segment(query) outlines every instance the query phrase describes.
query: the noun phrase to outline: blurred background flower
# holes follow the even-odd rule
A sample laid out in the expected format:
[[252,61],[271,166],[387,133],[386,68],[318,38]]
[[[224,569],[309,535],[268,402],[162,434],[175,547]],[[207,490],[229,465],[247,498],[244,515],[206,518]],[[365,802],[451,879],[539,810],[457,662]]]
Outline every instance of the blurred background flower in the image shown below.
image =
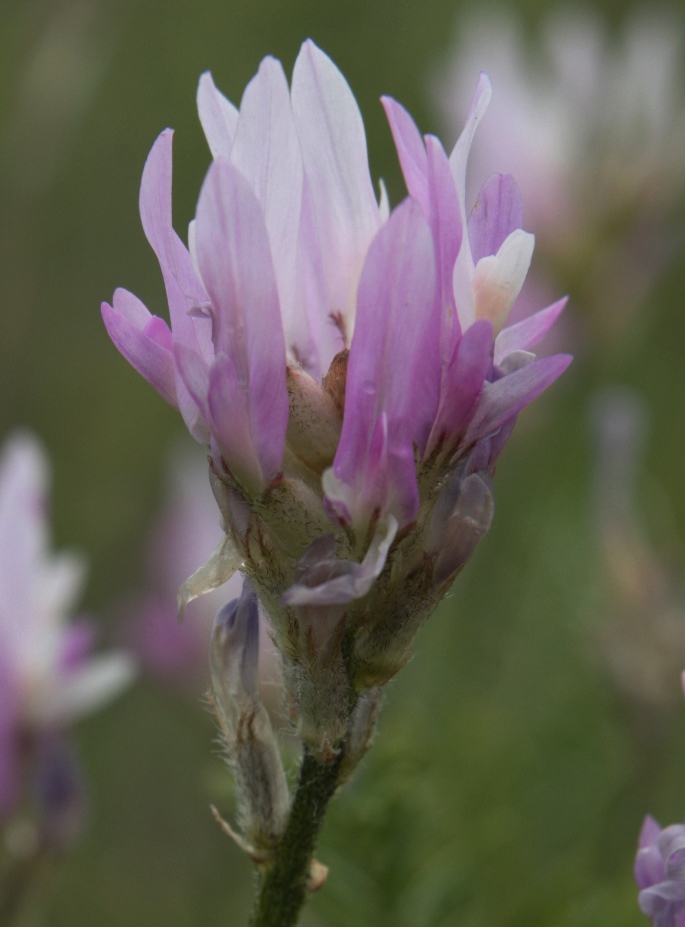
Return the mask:
[[[84,565],[79,555],[62,553],[54,556],[49,549],[48,463],[38,442],[29,433],[15,433],[4,445],[0,459],[0,825],[8,852],[0,871],[0,915],[5,923],[13,923],[14,906],[20,902],[27,869],[35,869],[37,859],[68,850],[81,832],[86,794],[69,743],[69,728],[80,717],[101,707],[129,684],[133,675],[132,661],[122,652],[93,656],[94,627],[82,620],[68,621],[83,582]],[[27,839],[16,840],[18,831]]]
[[588,351],[600,340],[605,350],[634,327],[643,299],[678,252],[682,237],[674,230],[674,215],[685,191],[685,75],[682,61],[685,49],[682,26],[674,12],[654,6],[633,8],[614,29],[599,8],[564,5],[549,8],[531,33],[512,7],[490,6],[458,17],[453,51],[435,75],[433,88],[436,107],[445,130],[458,128],[474,70],[486,69],[498,91],[474,150],[473,193],[492,171],[512,172],[521,187],[527,226],[537,235],[538,269],[573,293],[576,312],[581,312]]
[[[390,689],[377,743],[357,780],[333,807],[319,853],[332,872],[305,915],[304,925],[406,927],[472,924],[632,927],[647,923],[637,907],[631,868],[635,837],[647,809],[663,821],[681,820],[685,743],[681,716],[665,715],[659,751],[637,750],[632,722],[589,642],[602,612],[605,576],[598,550],[591,471],[595,447],[586,434],[589,402],[599,385],[620,381],[640,393],[649,425],[645,464],[636,491],[656,550],[685,531],[682,359],[685,337],[682,198],[673,179],[673,195],[662,195],[625,261],[595,257],[617,254],[614,229],[596,230],[571,270],[599,267],[578,290],[569,269],[561,286],[523,189],[524,224],[539,234],[532,269],[549,295],[571,290],[568,316],[580,319],[557,349],[585,352],[553,394],[538,401],[535,434],[513,435],[498,475],[498,517],[453,592],[418,638],[417,655]],[[207,68],[229,98],[237,99],[265,53],[276,55],[290,69],[303,39],[310,35],[342,68],[365,116],[373,177],[383,176],[394,204],[404,188],[379,97],[386,92],[403,101],[424,131],[442,132],[425,86],[453,53],[454,29],[467,41],[469,5],[451,0],[326,4],[308,0],[227,3],[222,0],[3,0],[0,9],[0,262],[3,284],[0,354],[0,433],[30,421],[50,447],[57,487],[53,524],[57,545],[87,550],[91,569],[84,609],[107,617],[102,634],[118,641],[127,617],[110,604],[147,585],[146,545],[166,491],[167,450],[182,432],[176,416],[122,360],[101,328],[99,301],[124,279],[153,312],[166,306],[159,270],[140,229],[136,202],[142,168],[153,139],[167,124],[176,127],[174,219],[179,230],[190,220],[209,158],[197,124],[193,87]],[[206,808],[224,777],[219,759],[206,759],[213,724],[199,702],[142,680],[106,711],[80,722],[75,739],[89,778],[91,824],[45,900],[51,927],[240,924],[249,908],[250,865],[220,832]],[[517,0],[506,6],[537,75],[547,15],[535,0]],[[673,131],[681,124],[682,86],[675,79],[662,99],[669,101],[657,154],[677,170],[685,161]],[[636,14],[626,0],[594,4],[608,49],[621,49]],[[573,197],[569,229],[603,208],[609,194],[595,182]],[[509,91],[493,68],[493,102],[478,135],[498,126],[497,99]],[[680,47],[683,25],[672,7],[671,42]],[[467,113],[468,94],[452,127],[453,138]],[[584,172],[593,161],[583,147],[577,161]],[[469,88],[489,61],[476,60]],[[516,152],[513,134],[501,152]],[[495,167],[518,174],[511,161]]]

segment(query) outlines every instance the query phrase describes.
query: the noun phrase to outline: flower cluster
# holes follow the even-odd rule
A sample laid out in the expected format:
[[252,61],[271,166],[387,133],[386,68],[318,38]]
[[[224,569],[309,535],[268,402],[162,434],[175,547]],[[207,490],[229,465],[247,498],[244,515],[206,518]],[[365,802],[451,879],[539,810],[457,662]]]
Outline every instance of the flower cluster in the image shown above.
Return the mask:
[[[237,569],[248,578],[270,619],[274,640],[285,661],[289,710],[305,743],[320,758],[332,757],[346,738],[348,757],[368,743],[375,693],[409,658],[414,637],[490,526],[493,510],[491,473],[520,410],[562,373],[570,359],[563,355],[536,360],[530,349],[547,333],[564,306],[558,302],[513,326],[504,327],[532,260],[533,236],[522,230],[520,195],[511,176],[495,175],[486,182],[472,210],[467,210],[464,175],[471,142],[491,96],[490,80],[481,74],[464,130],[449,157],[435,136],[422,137],[408,113],[392,99],[383,100],[410,195],[391,211],[383,187],[378,201],[370,178],[362,119],[349,86],[329,58],[309,40],[302,46],[289,87],[280,63],[267,57],[246,89],[239,110],[220,94],[208,73],[200,81],[197,106],[213,158],[201,191],[186,247],[171,226],[171,131],[162,132],[148,158],[141,183],[140,208],[144,231],[160,262],[168,296],[171,328],[125,289],[101,307],[109,335],[125,357],[181,413],[193,437],[210,447],[210,476],[226,536],[206,564],[183,585],[181,604],[227,580]],[[233,704],[253,703],[255,646],[248,646],[252,591],[248,591],[217,623],[215,645],[239,649],[240,659],[223,654],[222,662],[243,667],[231,683]],[[245,718],[227,704],[221,712],[229,726]]]
[[639,904],[641,909],[651,920],[655,927],[685,927],[685,825],[673,825],[663,829],[656,820],[648,816],[644,822],[640,836],[634,870],[639,891]]
[[0,458],[0,821],[11,816],[26,795],[26,783],[33,782],[40,825],[60,832],[51,834],[56,839],[67,838],[71,823],[63,818],[77,785],[73,765],[64,737],[67,726],[81,715],[94,710],[119,692],[131,679],[132,665],[122,652],[93,657],[94,630],[84,621],[66,621],[82,583],[84,571],[80,557],[72,554],[51,555],[48,548],[47,498],[48,468],[43,451],[33,436],[19,432],[6,443]]

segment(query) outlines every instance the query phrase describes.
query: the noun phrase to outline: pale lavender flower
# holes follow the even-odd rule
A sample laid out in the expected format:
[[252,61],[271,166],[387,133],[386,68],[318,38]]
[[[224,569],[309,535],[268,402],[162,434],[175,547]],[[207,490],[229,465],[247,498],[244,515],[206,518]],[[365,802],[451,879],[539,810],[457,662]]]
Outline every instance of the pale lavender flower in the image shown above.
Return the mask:
[[445,125],[455,131],[470,91],[471,76],[476,62],[487,69],[496,89],[492,118],[484,126],[474,150],[474,192],[492,171],[512,171],[521,187],[528,220],[536,233],[545,234],[544,245],[583,233],[596,221],[637,201],[645,212],[668,210],[685,188],[685,114],[682,60],[683,30],[679,21],[651,8],[636,9],[613,36],[599,12],[589,7],[551,7],[538,28],[538,42],[526,38],[523,24],[510,9],[488,9],[460,19],[457,46],[435,82],[435,96]]
[[[25,763],[35,766],[44,755],[57,756],[45,746],[79,717],[96,709],[120,691],[132,679],[131,661],[122,653],[92,656],[93,634],[91,627],[82,621],[67,621],[83,580],[83,561],[75,554],[52,554],[49,549],[48,522],[48,464],[39,443],[29,434],[17,433],[5,443],[0,460],[0,818],[13,810],[20,799]],[[47,795],[47,804],[54,808]]]
[[[171,132],[165,130],[154,145],[144,169],[140,200],[143,228],[160,262],[169,301],[171,328],[123,289],[101,311],[110,336],[127,359],[182,414],[193,437],[211,447],[213,489],[223,515],[226,537],[181,592],[182,604],[240,570],[252,580],[272,622],[274,638],[292,669],[288,679],[296,706],[312,714],[303,724],[309,742],[325,753],[347,727],[347,704],[336,695],[348,670],[357,691],[385,682],[408,658],[413,637],[487,529],[492,516],[491,472],[519,411],[560,375],[570,361],[563,355],[536,360],[529,351],[551,327],[563,307],[563,300],[508,328],[506,318],[523,283],[532,253],[533,237],[521,229],[521,199],[511,176],[491,177],[469,215],[465,203],[466,163],[473,136],[490,98],[490,81],[481,75],[464,130],[449,158],[435,137],[422,138],[408,114],[394,100],[384,100],[410,195],[391,212],[383,191],[378,203],[370,180],[362,119],[349,87],[333,63],[309,40],[297,57],[290,89],[279,62],[265,58],[236,109],[204,74],[197,94],[200,116],[214,159],[202,187],[187,249],[171,226]],[[326,607],[326,647],[315,610]],[[352,655],[341,660],[342,638],[353,639]]]
[[629,308],[636,306],[674,252],[674,236],[668,232],[668,221],[685,192],[685,87],[682,63],[685,38],[682,21],[650,7],[635,10],[613,35],[601,13],[591,8],[567,6],[549,9],[532,37],[524,34],[524,25],[511,9],[482,7],[469,18],[460,16],[458,37],[452,51],[432,83],[432,95],[446,132],[457,131],[469,97],[475,63],[487,70],[497,91],[491,119],[483,126],[473,152],[470,196],[474,196],[491,171],[511,171],[520,185],[530,228],[539,236],[545,269],[565,281],[572,280],[576,300],[592,300],[592,324],[607,336],[625,328]]
[[655,927],[685,927],[685,825],[673,825],[663,829],[656,820],[648,816],[645,820],[640,834],[634,872],[639,891],[639,907],[650,919]]

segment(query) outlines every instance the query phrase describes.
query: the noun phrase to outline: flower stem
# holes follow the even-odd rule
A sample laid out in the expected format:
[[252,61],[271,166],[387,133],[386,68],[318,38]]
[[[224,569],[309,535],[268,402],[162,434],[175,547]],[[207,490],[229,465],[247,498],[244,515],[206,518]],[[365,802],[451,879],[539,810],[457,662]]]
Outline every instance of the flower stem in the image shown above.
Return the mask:
[[335,792],[343,751],[330,763],[320,763],[306,747],[299,776],[297,789],[286,829],[275,850],[273,858],[261,878],[250,927],[293,927],[297,922],[299,914],[306,897],[308,875],[317,837],[322,824],[327,805]]

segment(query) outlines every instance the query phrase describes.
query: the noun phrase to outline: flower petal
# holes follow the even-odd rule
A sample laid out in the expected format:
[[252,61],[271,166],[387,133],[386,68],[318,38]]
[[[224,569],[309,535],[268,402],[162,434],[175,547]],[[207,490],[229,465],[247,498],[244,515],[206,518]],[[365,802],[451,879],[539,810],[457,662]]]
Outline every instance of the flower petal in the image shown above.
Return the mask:
[[483,257],[497,254],[505,239],[514,231],[522,227],[523,213],[520,191],[513,177],[509,175],[494,174],[485,183],[478,196],[468,221],[468,234],[473,258],[476,263]]
[[482,392],[485,379],[489,372],[492,362],[492,327],[487,320],[479,320],[469,327],[458,342],[445,374],[440,406],[424,456],[428,456],[443,439],[454,440],[462,434]]
[[213,158],[229,158],[238,121],[238,112],[235,106],[216,88],[211,73],[207,71],[201,75],[197,93],[197,102],[199,117]]
[[[101,309],[103,321],[110,337],[119,351],[128,361],[160,394],[171,405],[177,408],[176,393],[176,374],[173,353],[164,343],[167,333],[170,341],[171,333],[163,320],[151,315],[133,295],[124,290],[116,290],[114,297],[114,307],[103,301]],[[131,318],[134,314],[139,317],[137,310],[141,306],[147,316],[142,326],[138,324]]]
[[248,85],[241,101],[240,114],[230,159],[247,180],[261,206],[268,234],[284,324],[286,331],[295,312],[301,308],[296,304],[296,259],[302,199],[303,175],[302,155],[292,113],[288,84],[280,62],[268,57],[262,61],[258,73]]
[[[140,198],[140,214],[145,234],[159,261],[165,284],[170,313],[173,341],[190,347],[207,359],[212,356],[209,322],[191,315],[191,311],[207,304],[207,297],[197,276],[189,253],[173,229],[171,200],[172,188],[172,130],[165,130],[157,139],[147,158],[141,183]],[[197,409],[178,377],[176,392],[179,408],[191,433],[199,442],[206,442],[207,436],[198,420]]]
[[423,139],[412,118],[405,108],[391,97],[383,96],[381,100],[389,122],[407,188],[410,195],[418,201],[428,218],[431,211],[428,178],[428,159]]
[[107,654],[93,657],[74,671],[65,674],[61,679],[56,678],[53,684],[48,683],[37,690],[28,708],[31,720],[35,723],[44,726],[72,721],[96,710],[114,698],[131,683],[135,673],[135,668],[131,658],[122,652],[111,652]]
[[500,365],[502,361],[508,354],[521,349],[526,350],[536,345],[550,330],[565,307],[567,302],[566,296],[553,304],[513,325],[504,328],[496,338],[494,359],[496,364]]
[[508,236],[496,254],[481,258],[476,265],[473,280],[473,288],[476,318],[490,320],[496,332],[501,329],[522,286],[529,268],[534,246],[534,236],[518,228]]
[[349,338],[354,322],[356,288],[367,248],[380,223],[380,214],[369,172],[364,126],[356,101],[344,77],[328,57],[309,40],[303,44],[294,67],[291,92],[293,113],[300,141],[318,239],[318,247],[327,289],[327,299],[323,308],[326,314],[338,314],[345,320]]
[[252,440],[261,468],[262,489],[266,487],[279,471],[283,452],[288,415],[285,345],[267,233],[257,199],[240,172],[228,162],[218,160],[210,168],[198,201],[196,233],[198,260],[203,280],[211,301],[216,351],[230,359],[232,373],[229,381],[234,392],[232,401],[248,409]]
[[378,525],[363,561],[359,564],[351,561],[334,560],[336,568],[330,571],[339,574],[315,586],[298,583],[285,592],[282,599],[284,604],[305,606],[310,605],[335,605],[344,604],[366,595],[384,568],[388,552],[398,530],[397,520],[391,514]]
[[439,386],[439,316],[437,309],[434,248],[430,230],[417,203],[409,198],[395,210],[372,243],[360,283],[358,321],[348,360],[345,407],[341,437],[332,469],[324,474],[324,491],[330,504],[342,503],[349,513],[356,530],[362,530],[375,515],[392,511],[402,528],[415,517],[418,505],[413,446],[424,447],[436,411]]
[[573,359],[570,355],[561,354],[539,359],[492,383],[486,383],[477,409],[467,431],[465,443],[470,444],[493,433],[541,393],[564,372]]

